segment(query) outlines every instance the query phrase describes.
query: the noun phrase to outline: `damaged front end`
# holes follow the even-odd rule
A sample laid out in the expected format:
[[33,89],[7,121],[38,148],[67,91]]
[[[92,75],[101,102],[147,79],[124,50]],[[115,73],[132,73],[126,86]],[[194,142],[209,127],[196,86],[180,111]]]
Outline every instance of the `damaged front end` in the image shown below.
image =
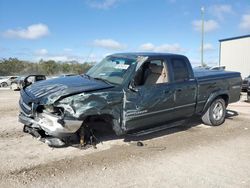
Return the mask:
[[[84,77],[81,81],[81,87],[69,85],[62,85],[58,84],[58,80],[55,84],[50,81],[41,82],[28,87],[21,90],[21,95],[19,103],[20,109],[19,120],[24,126],[23,130],[51,146],[56,147],[77,143],[83,145],[87,142],[93,143],[95,138],[92,131],[89,127],[85,120],[94,122],[103,114],[108,114],[116,119],[120,119],[120,111],[121,93],[119,92],[110,90],[113,86],[98,81],[90,80]],[[101,116],[109,122],[113,119],[106,116]],[[116,130],[120,127],[117,123],[116,125]],[[98,115],[98,117],[93,118],[94,115]]]
[[51,146],[62,146],[66,144],[71,140],[76,139],[77,135],[75,134],[79,129],[82,125],[82,121],[78,120],[74,118],[65,117],[64,113],[64,109],[59,107],[55,107],[52,105],[47,106],[45,105],[38,105],[34,103],[30,102],[25,102],[23,96],[25,93],[23,90],[22,94],[23,93],[19,103],[20,103],[20,108],[19,121],[24,124],[24,131],[47,143]]

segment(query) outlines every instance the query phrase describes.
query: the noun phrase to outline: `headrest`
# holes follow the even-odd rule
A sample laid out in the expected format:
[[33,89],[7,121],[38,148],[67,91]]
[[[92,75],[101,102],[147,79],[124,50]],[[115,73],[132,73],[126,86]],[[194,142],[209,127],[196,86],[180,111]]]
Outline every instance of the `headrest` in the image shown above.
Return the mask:
[[152,73],[159,74],[163,73],[162,72],[163,66],[161,66],[154,64],[150,64],[149,67]]

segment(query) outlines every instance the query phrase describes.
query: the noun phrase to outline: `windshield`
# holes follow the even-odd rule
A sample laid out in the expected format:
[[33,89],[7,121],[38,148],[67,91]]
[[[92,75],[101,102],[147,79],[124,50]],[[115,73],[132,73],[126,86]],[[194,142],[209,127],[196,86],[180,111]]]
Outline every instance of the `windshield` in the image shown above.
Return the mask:
[[122,57],[109,56],[104,59],[99,63],[90,69],[87,73],[87,75],[93,78],[103,80],[113,84],[122,84],[126,76],[126,74],[128,71],[132,66],[130,65],[136,64],[136,59],[133,59]]

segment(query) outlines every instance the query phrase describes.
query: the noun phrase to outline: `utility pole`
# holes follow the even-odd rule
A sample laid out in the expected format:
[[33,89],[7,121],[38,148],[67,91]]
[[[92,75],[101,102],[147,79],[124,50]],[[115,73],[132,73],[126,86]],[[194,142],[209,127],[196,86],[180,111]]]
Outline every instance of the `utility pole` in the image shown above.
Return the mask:
[[204,67],[205,66],[204,61],[204,15],[205,9],[202,5],[201,10],[202,24],[201,39],[201,66]]

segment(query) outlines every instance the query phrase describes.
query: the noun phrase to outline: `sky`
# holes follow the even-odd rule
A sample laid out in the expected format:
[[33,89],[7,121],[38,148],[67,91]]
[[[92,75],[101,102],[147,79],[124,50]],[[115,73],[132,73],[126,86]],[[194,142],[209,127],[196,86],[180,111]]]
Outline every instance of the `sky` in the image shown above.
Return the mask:
[[188,0],[70,0],[0,0],[0,59],[14,57],[24,60],[35,61],[52,59],[58,61],[65,61],[76,60],[80,62],[91,61],[99,61],[106,55],[119,52],[132,52],[136,51],[165,52],[183,54],[189,58],[194,67],[200,65],[201,27],[201,7],[205,7],[204,16],[205,23],[204,46],[204,59],[205,63],[211,66],[217,66],[219,59],[219,40],[222,39],[250,34],[250,0],[198,0],[194,1]]

